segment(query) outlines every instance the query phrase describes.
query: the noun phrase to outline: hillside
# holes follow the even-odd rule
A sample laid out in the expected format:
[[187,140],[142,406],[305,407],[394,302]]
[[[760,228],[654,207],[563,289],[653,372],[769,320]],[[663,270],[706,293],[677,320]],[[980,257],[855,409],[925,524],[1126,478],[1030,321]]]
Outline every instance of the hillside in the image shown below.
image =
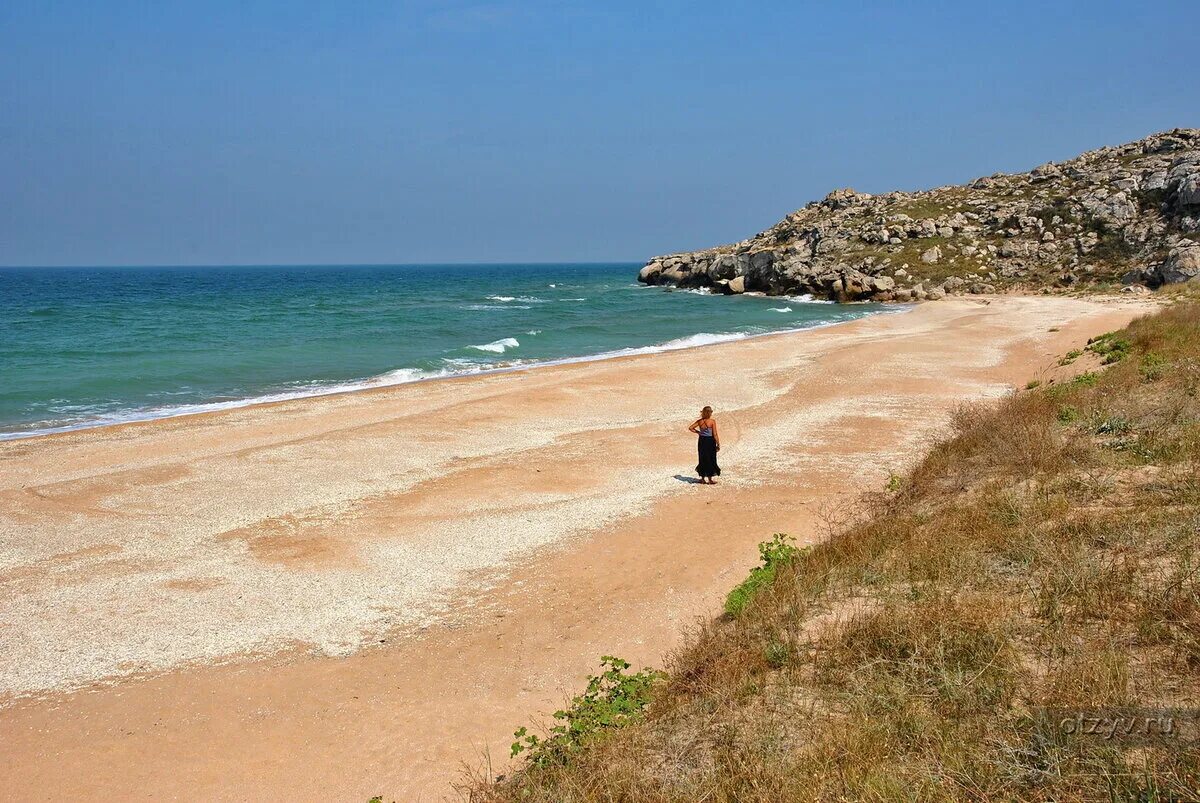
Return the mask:
[[741,243],[654,258],[640,271],[639,280],[647,284],[709,287],[718,292],[760,291],[770,294],[805,294],[840,300],[912,301],[959,292],[985,293],[1050,288],[1110,289],[1152,287],[1189,280],[1200,273],[1200,129],[1177,129],[1123,145],[1101,148],[1064,162],[1045,164],[1026,173],[985,176],[962,186],[872,195],[841,188],[789,215],[777,224]]
[[[950,433],[910,474],[867,496],[839,533],[804,551],[780,535],[762,545],[762,566],[729,595],[724,616],[701,627],[662,672],[635,672],[615,658],[556,720],[548,739],[520,732],[513,752],[525,758],[508,778],[484,780],[467,791],[473,801],[502,801],[1135,800],[1200,800],[1200,538],[1200,304],[1183,301],[1062,356],[1057,374],[996,404],[961,410]],[[1107,733],[1088,733],[1099,719]]]

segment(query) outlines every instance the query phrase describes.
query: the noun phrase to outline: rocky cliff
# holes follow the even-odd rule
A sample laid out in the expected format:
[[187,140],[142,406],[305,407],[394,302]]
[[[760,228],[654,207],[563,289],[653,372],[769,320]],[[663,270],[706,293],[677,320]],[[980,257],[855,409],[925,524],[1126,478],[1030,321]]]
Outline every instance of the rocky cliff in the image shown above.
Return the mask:
[[1065,162],[1044,164],[1027,173],[990,175],[961,186],[871,195],[844,188],[810,204],[748,240],[706,250],[655,257],[639,272],[639,281],[650,284],[704,287],[727,293],[761,291],[770,294],[805,294],[840,300],[912,301],[958,292],[988,293],[1008,290],[1071,287],[1141,291],[1146,287],[1191,280],[1200,274],[1200,129],[1177,129],[1123,145],[1100,148]]

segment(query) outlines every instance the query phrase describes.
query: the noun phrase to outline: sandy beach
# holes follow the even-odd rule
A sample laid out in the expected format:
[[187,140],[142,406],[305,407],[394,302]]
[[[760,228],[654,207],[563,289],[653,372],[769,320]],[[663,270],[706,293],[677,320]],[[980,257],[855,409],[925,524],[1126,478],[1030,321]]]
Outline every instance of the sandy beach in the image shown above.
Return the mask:
[[[407,385],[0,443],[0,744],[0,795],[5,799],[367,800],[439,800],[489,753],[500,769],[516,726],[537,722],[578,689],[603,653],[657,666],[697,618],[714,614],[722,597],[756,561],[755,545],[777,531],[815,542],[855,495],[911,464],[962,402],[998,397],[1030,379],[1054,377],[1058,356],[1148,310],[1145,302],[1011,296],[951,299],[829,327],[674,352]],[[685,429],[701,405],[712,404],[722,428],[721,485],[694,485],[695,442]]]

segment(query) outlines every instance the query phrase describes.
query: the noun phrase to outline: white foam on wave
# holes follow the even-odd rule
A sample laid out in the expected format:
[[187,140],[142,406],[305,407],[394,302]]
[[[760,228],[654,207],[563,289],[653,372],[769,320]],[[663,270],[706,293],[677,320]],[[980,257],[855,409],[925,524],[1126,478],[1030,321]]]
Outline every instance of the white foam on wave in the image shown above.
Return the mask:
[[504,353],[507,349],[519,347],[520,343],[514,338],[509,337],[481,345],[472,345],[468,347],[478,350],[495,353]]
[[771,311],[783,313],[791,312],[793,310],[789,307],[773,307],[768,309]]
[[472,304],[460,306],[460,309],[471,311],[500,310],[510,310],[519,309],[524,310],[531,309],[530,305],[514,304]]
[[836,304],[837,302],[833,300],[823,299],[817,299],[811,294],[804,294],[796,296],[781,296],[784,300],[810,304]]
[[509,303],[515,301],[527,304],[538,303],[546,303],[546,299],[530,296],[514,296],[492,295],[486,297],[487,300],[505,303]]

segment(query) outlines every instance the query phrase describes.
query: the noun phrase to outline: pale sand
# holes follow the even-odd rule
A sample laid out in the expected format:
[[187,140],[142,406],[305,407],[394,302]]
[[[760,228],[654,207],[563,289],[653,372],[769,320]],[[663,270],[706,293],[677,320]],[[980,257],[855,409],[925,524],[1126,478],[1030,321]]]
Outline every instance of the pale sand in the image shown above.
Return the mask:
[[[1055,368],[1056,356],[1148,309],[1140,303],[1006,297],[950,300],[818,330],[654,355],[404,386],[0,444],[0,791],[6,799],[87,798],[288,799],[438,798],[464,762],[477,764],[485,748],[502,760],[514,727],[553,709],[607,653],[657,665],[695,616],[707,615],[756,559],[754,544],[778,530],[812,541],[822,536],[821,514],[911,463],[960,401],[993,397]],[[714,405],[723,431],[723,484],[715,489],[689,484],[696,446],[684,427],[704,403]]]

